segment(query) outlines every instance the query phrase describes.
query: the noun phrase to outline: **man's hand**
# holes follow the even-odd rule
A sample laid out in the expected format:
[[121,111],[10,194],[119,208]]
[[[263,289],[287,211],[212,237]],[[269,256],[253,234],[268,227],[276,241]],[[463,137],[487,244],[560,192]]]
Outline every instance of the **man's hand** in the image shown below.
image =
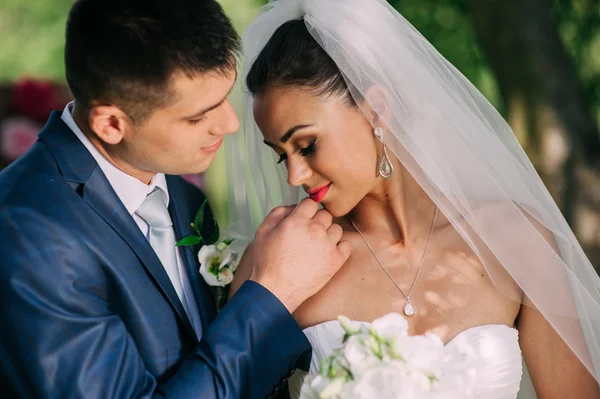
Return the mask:
[[325,210],[318,210],[318,204],[311,199],[305,199],[295,207],[278,207],[271,212],[256,232],[253,255],[253,271],[249,279],[258,282],[277,296],[291,313],[304,301],[315,294],[323,287],[348,259],[352,251],[351,243],[341,240],[343,231],[339,225],[332,223],[333,216]]

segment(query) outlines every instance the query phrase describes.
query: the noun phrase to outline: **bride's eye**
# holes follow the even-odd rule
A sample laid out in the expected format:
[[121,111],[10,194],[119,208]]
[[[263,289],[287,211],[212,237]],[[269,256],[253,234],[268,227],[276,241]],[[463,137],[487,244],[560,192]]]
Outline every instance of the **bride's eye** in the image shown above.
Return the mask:
[[[317,140],[315,139],[314,141],[305,148],[300,148],[299,153],[302,156],[307,156],[313,153],[316,149],[317,144]],[[287,156],[285,153],[281,154],[279,159],[276,163],[281,163],[286,161],[287,160]]]
[[314,140],[314,141],[305,148],[303,148],[300,150],[300,154],[303,156],[307,156],[313,153],[316,149],[317,143],[317,139]]

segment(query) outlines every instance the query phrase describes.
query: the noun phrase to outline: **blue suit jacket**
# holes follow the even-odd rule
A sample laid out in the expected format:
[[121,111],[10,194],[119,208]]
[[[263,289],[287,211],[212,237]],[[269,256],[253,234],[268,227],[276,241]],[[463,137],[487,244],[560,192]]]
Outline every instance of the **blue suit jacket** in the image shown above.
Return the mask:
[[[174,289],[158,258],[93,158],[74,134],[62,121],[59,112],[54,112],[33,148],[0,174],[0,390],[9,397],[55,397],[118,398],[141,397],[202,398],[262,398],[286,391],[286,379],[296,367],[307,368],[310,361],[310,345],[287,309],[267,290],[254,282],[246,282],[217,317],[206,285],[200,276],[194,251],[187,246],[182,257],[191,281],[202,322],[202,340],[198,341]],[[202,193],[179,177],[167,176],[170,199],[170,210],[178,239],[193,233],[189,224],[204,198]]]

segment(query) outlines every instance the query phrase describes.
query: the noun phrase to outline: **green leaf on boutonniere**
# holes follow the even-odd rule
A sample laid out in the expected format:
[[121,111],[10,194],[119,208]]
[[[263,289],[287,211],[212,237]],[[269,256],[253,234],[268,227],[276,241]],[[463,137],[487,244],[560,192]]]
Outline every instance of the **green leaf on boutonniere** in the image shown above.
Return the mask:
[[220,228],[215,218],[213,221],[214,222],[214,226],[213,231],[209,239],[206,241],[207,245],[211,245],[217,242],[219,238],[220,234]]
[[183,238],[179,241],[176,244],[177,247],[182,246],[190,246],[197,245],[203,242],[202,238],[198,236],[188,236]]
[[224,240],[223,243],[227,246],[228,246],[235,240],[231,238],[228,238]]
[[194,223],[194,228],[199,235],[201,235],[201,232],[204,220],[204,211],[208,201],[206,198],[198,210],[195,216]]

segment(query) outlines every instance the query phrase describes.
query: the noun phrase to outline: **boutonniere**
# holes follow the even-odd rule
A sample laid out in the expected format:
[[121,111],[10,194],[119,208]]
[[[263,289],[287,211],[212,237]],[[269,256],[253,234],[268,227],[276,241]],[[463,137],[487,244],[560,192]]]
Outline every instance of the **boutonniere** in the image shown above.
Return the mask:
[[[224,306],[228,295],[229,285],[232,281],[239,263],[238,253],[230,249],[230,245],[235,240],[231,238],[226,238],[221,241],[219,239],[221,233],[218,223],[214,218],[210,221],[204,220],[205,210],[208,202],[206,199],[196,213],[194,220],[191,224],[197,235],[186,236],[177,242],[176,246],[191,246],[202,245],[197,255],[200,264],[199,273],[208,285],[218,310]],[[213,227],[212,233],[208,238],[202,235],[203,227],[207,223],[212,223]]]

